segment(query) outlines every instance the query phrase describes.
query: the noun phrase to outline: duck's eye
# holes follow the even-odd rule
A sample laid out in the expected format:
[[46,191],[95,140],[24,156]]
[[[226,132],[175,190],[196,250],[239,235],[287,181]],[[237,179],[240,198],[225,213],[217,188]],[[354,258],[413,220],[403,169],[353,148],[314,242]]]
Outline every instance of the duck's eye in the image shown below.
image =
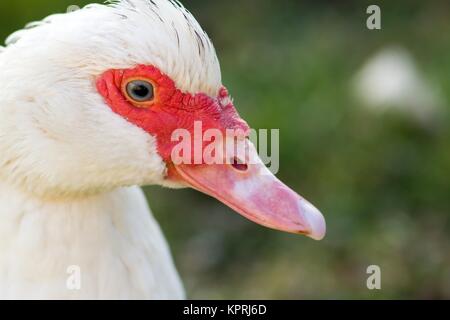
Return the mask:
[[150,82],[142,80],[134,80],[129,82],[126,86],[126,92],[129,98],[134,101],[139,103],[150,102],[154,99],[154,88],[152,84]]

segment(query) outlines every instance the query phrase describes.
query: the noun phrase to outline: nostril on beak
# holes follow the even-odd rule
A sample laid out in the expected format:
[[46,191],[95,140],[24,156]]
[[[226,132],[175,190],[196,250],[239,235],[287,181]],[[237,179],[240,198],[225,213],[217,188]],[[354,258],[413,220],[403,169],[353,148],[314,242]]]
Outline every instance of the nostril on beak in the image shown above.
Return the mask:
[[238,171],[244,172],[248,170],[248,164],[245,163],[245,161],[243,161],[240,159],[236,157],[234,157],[231,161],[231,163],[232,167]]

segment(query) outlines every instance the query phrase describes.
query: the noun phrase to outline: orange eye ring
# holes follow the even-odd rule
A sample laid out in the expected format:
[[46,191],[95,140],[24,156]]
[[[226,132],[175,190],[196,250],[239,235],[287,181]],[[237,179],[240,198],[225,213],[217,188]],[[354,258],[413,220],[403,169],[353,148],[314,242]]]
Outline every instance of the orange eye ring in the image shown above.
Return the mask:
[[129,102],[133,103],[136,107],[147,108],[154,104],[156,100],[156,86],[154,82],[146,78],[131,78],[124,82],[121,89],[123,94]]

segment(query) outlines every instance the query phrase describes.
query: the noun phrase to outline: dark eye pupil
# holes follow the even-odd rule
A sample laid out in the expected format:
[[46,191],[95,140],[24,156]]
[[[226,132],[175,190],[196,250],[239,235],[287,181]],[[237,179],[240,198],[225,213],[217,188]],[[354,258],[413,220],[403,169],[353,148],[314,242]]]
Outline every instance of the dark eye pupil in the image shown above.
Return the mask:
[[143,86],[137,86],[133,88],[133,91],[132,91],[135,96],[142,97],[146,97],[149,93],[149,89],[147,87]]
[[153,86],[151,83],[144,81],[137,80],[135,81],[131,81],[131,82],[127,84],[127,92],[130,97],[131,98],[136,101],[141,102],[151,101],[153,99],[154,95],[154,91]]

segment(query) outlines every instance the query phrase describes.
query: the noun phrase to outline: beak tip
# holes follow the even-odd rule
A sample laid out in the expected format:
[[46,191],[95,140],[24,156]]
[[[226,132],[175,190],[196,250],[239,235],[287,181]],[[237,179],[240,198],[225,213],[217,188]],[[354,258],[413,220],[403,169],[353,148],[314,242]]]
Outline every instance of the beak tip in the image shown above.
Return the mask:
[[300,199],[300,205],[301,211],[306,221],[308,222],[310,231],[307,236],[315,240],[321,240],[325,237],[326,231],[326,223],[324,218],[320,211],[305,199]]

